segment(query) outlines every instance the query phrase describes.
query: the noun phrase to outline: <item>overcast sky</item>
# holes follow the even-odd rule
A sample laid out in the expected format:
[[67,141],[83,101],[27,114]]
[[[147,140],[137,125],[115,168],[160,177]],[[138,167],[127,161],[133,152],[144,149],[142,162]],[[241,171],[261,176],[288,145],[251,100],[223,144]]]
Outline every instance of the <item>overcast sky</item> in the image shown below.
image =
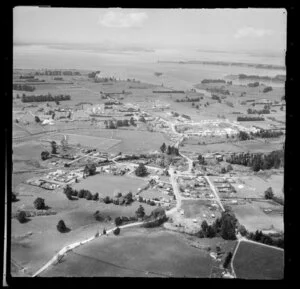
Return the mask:
[[281,51],[286,48],[286,20],[287,14],[284,9],[121,9],[115,8],[109,9],[57,8],[15,7],[14,12],[14,43],[79,43],[83,45],[87,44],[96,43],[103,45],[124,47],[125,46],[138,46],[151,49],[177,47],[199,49],[230,50],[262,50],[269,51],[276,50]]

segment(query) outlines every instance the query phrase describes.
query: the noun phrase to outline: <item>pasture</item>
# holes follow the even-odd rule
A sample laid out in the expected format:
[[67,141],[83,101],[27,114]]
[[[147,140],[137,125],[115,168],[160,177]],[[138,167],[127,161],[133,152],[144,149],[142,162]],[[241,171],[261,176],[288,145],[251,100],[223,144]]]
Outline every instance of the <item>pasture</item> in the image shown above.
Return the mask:
[[284,275],[284,251],[282,250],[275,249],[258,244],[241,241],[234,259],[233,260],[233,264],[234,268],[237,278],[244,279],[262,279],[266,280],[273,279],[283,279]]
[[207,252],[191,247],[184,240],[178,233],[163,231],[159,229],[150,229],[132,228],[121,231],[119,236],[111,235],[107,237],[101,237],[85,245],[75,249],[67,256],[64,262],[52,267],[41,275],[41,277],[50,277],[59,276],[70,277],[74,276],[91,277],[167,277],[209,277],[212,264],[213,261]]

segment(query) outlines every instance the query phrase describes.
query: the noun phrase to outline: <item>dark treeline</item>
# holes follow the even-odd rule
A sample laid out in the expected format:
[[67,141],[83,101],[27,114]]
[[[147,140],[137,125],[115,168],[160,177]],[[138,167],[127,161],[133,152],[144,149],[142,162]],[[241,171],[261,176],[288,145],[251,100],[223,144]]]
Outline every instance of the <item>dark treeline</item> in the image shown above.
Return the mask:
[[13,90],[24,91],[29,91],[31,92],[35,90],[36,88],[33,86],[25,84],[13,84]]
[[229,90],[227,90],[220,88],[208,88],[206,89],[212,93],[219,93],[225,95],[230,95],[230,94]]
[[100,71],[98,71],[94,72],[88,73],[88,78],[95,78],[96,74],[100,73]]
[[99,83],[104,82],[111,82],[116,81],[118,80],[114,77],[102,77],[100,78],[95,78],[95,82]]
[[34,79],[34,76],[32,75],[22,75],[21,74],[20,79]]
[[173,146],[168,145],[167,147],[165,143],[163,143],[161,147],[160,148],[160,149],[162,152],[167,154],[168,155],[174,155],[179,156],[179,149],[174,146]]
[[284,132],[283,131],[267,130],[261,130],[255,133],[251,133],[249,134],[256,137],[265,138],[273,138],[278,137],[284,134]]
[[104,123],[106,128],[109,129],[115,129],[119,127],[127,127],[131,125],[135,125],[134,120],[131,120],[126,119],[122,120],[116,120],[118,121],[108,120],[109,121],[105,120]]
[[263,76],[253,75],[239,74],[238,77],[240,79],[248,79],[259,80],[272,81],[270,80],[277,81],[284,81],[286,80],[286,76],[284,75],[276,75],[275,77]]
[[254,170],[253,171],[265,170],[273,168],[279,168],[283,166],[284,164],[284,151],[282,150],[278,150],[272,152],[268,154],[264,154],[260,153],[256,154],[252,153],[241,153],[235,154],[235,153],[226,158],[227,163],[242,165],[250,167]]
[[248,87],[258,87],[259,86],[259,82],[256,82],[252,83],[248,83]]
[[45,71],[40,72],[42,71],[40,71],[35,73],[35,75],[42,75],[53,76],[68,75],[70,76],[81,75],[80,72],[76,71],[69,71],[53,70],[47,70]]
[[202,97],[203,98],[198,97],[194,98],[186,97],[187,98],[180,99],[176,99],[176,102],[199,102],[201,98],[202,99],[204,98]]
[[103,104],[108,105],[121,105],[122,103],[118,101],[107,101]]
[[284,238],[282,234],[266,234],[262,233],[262,231],[257,230],[255,233],[251,232],[246,232],[246,237],[251,240],[262,243],[272,246],[275,246],[280,248],[284,248]]
[[29,96],[23,95],[22,98],[22,102],[41,102],[58,101],[64,101],[71,100],[71,96],[69,95],[59,95],[53,96],[50,94],[46,94],[48,95],[27,95]]
[[263,93],[266,93],[273,90],[274,89],[270,86],[267,87],[263,89]]
[[215,94],[212,94],[212,99],[214,100],[218,100],[216,101],[221,102],[221,100],[219,96]]
[[221,79],[205,79],[201,81],[202,84],[211,83],[226,83],[226,81]]
[[269,109],[265,109],[265,108],[261,110],[258,110],[249,108],[247,111],[248,114],[270,114],[270,110]]
[[256,116],[258,117],[254,116],[238,116],[237,119],[237,121],[263,121],[266,120],[262,117]]

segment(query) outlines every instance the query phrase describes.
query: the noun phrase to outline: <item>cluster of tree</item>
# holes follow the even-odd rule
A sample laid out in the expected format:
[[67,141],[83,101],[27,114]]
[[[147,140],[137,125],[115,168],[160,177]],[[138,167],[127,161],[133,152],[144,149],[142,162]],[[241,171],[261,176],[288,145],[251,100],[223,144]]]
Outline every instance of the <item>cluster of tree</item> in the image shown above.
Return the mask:
[[248,114],[270,114],[270,110],[269,109],[265,109],[259,110],[249,108],[247,111]]
[[264,121],[265,119],[263,117],[255,116],[238,116],[237,119],[237,121]]
[[68,75],[72,76],[72,75],[76,76],[77,75],[81,75],[80,72],[76,71],[69,71],[53,70],[46,70],[43,72],[44,71],[35,72],[35,75],[40,75],[53,76],[64,75]]
[[206,165],[207,164],[204,157],[200,154],[199,154],[198,158],[197,158],[200,165]]
[[258,87],[259,86],[259,82],[255,82],[251,83],[248,83],[248,87]]
[[41,158],[42,160],[46,160],[50,158],[50,153],[47,151],[43,151],[41,154]]
[[99,77],[95,78],[95,82],[99,83],[102,82],[109,82],[116,81],[116,78],[114,77],[104,77],[98,78]]
[[247,140],[252,138],[251,137],[248,133],[244,131],[240,131],[238,135],[238,139],[241,141]]
[[228,106],[233,108],[234,106],[232,102],[228,101],[224,102],[227,104],[225,105],[229,105]]
[[57,154],[57,149],[58,147],[55,141],[52,141],[51,144],[51,153],[53,154]]
[[168,155],[174,155],[179,156],[179,149],[174,146],[173,146],[168,145],[167,147],[165,143],[163,143],[161,147],[160,146],[160,151],[161,149],[162,153],[166,153]]
[[177,99],[174,101],[179,102],[198,102],[200,101],[200,97],[190,98],[191,97],[187,97],[182,99]]
[[94,175],[96,174],[96,170],[97,168],[95,164],[93,163],[89,163],[91,164],[86,164],[85,168],[84,169],[84,174],[89,175]]
[[230,91],[228,90],[226,90],[222,88],[208,88],[206,89],[212,93],[217,93],[225,95],[230,95]]
[[234,214],[231,210],[226,209],[222,214],[221,217],[216,219],[212,225],[208,225],[207,221],[205,220],[202,222],[200,231],[196,233],[196,237],[197,236],[201,238],[206,238],[221,237],[226,240],[235,240],[236,238],[236,234],[237,220]]
[[[14,83],[13,86],[13,90],[24,91],[29,91],[31,92],[35,90],[36,89],[35,86],[24,84],[18,84]],[[18,96],[17,98],[19,98]]]
[[205,79],[201,81],[202,84],[213,83],[226,83],[226,81],[221,79]]
[[108,105],[119,105],[123,104],[119,101],[113,100],[109,101],[107,101],[103,104]]
[[106,204],[108,204],[112,203],[116,205],[129,205],[134,202],[133,196],[132,192],[128,192],[127,194],[123,196],[120,192],[115,198],[111,198],[108,196],[107,196],[101,200]]
[[113,230],[114,235],[119,235],[121,230],[118,226],[117,228]]
[[99,74],[100,72],[101,71],[98,71],[94,72],[88,73],[88,78],[95,78],[96,74]]
[[251,167],[254,171],[265,170],[273,168],[278,168],[283,166],[284,162],[284,154],[283,150],[279,150],[275,151],[272,151],[272,152],[268,154],[264,154],[260,153],[259,154],[247,153],[231,154],[226,160],[226,161],[232,164],[237,164],[246,166]]
[[49,93],[48,95],[27,95],[27,96],[23,94],[22,97],[22,102],[40,102],[57,101],[64,101],[71,100],[71,96],[69,95],[59,95],[53,96]]
[[146,166],[142,163],[141,162],[135,170],[135,172],[136,176],[143,177],[148,175],[148,172]]
[[144,222],[143,227],[150,228],[156,227],[159,226],[168,220],[165,210],[161,207],[158,207],[154,209],[149,216],[144,216]]
[[42,198],[39,197],[35,199],[34,203],[34,207],[38,210],[44,210],[46,209],[45,200]]
[[97,193],[93,194],[88,190],[82,189],[78,191],[73,189],[73,188],[68,185],[64,188],[63,192],[69,200],[74,200],[74,198],[72,197],[84,198],[87,200],[92,200],[96,201],[99,200],[99,194]]
[[134,119],[132,122],[131,119],[129,121],[126,119],[122,120],[116,120],[118,121],[108,120],[109,121],[105,120],[104,122],[105,126],[105,128],[110,129],[115,129],[119,127],[126,127],[130,126],[130,124],[134,123]]
[[215,100],[217,100],[220,104],[221,102],[221,100],[219,96],[215,94],[212,94],[212,99]]
[[54,80],[61,81],[64,79],[61,77],[54,77]]
[[249,133],[253,136],[263,138],[273,138],[278,137],[284,134],[283,131],[267,130],[265,130],[261,129],[260,131],[253,133],[254,132]]
[[270,86],[267,87],[266,86],[263,90],[263,93],[266,93],[273,90],[274,89]]
[[93,215],[95,219],[96,220],[100,222],[105,221],[103,222],[110,221],[113,219],[108,215],[104,215],[102,214],[97,210]]
[[241,225],[239,228],[239,231],[241,235],[251,240],[273,246],[284,248],[284,237],[282,233],[265,234],[261,231],[257,230],[253,233],[254,232],[248,232],[245,227]]
[[139,195],[139,200],[137,200],[141,203],[145,203],[151,206],[155,206],[156,204],[153,200],[149,200],[149,198],[147,201],[143,198],[140,196]]
[[124,225],[128,223],[137,221],[139,219],[135,216],[128,217],[122,216],[120,217],[116,217],[114,221],[116,226],[119,226]]

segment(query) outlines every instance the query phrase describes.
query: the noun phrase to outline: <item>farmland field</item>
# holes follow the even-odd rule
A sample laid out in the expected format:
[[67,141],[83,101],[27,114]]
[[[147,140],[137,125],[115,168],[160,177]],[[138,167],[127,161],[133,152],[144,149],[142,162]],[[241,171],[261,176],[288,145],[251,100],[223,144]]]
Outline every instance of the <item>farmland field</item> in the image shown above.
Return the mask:
[[145,180],[131,177],[123,176],[106,175],[102,175],[98,174],[98,175],[88,177],[88,178],[83,180],[79,183],[77,183],[73,186],[75,190],[85,189],[89,190],[94,193],[98,192],[100,196],[104,197],[107,196],[113,197],[115,192],[119,192],[124,193],[130,191],[134,194],[137,190],[139,188],[146,184]]
[[246,279],[283,279],[284,273],[284,251],[271,248],[262,245],[245,242],[241,241],[233,262],[233,264],[237,278]]
[[65,276],[94,276],[131,277],[162,277],[166,276],[181,277],[209,277],[212,264],[212,260],[208,253],[195,248],[191,247],[185,243],[181,236],[176,233],[154,229],[127,229],[121,232],[120,236],[114,236],[102,237],[86,245],[73,250],[66,258],[64,262],[52,267],[41,275],[42,277]]

